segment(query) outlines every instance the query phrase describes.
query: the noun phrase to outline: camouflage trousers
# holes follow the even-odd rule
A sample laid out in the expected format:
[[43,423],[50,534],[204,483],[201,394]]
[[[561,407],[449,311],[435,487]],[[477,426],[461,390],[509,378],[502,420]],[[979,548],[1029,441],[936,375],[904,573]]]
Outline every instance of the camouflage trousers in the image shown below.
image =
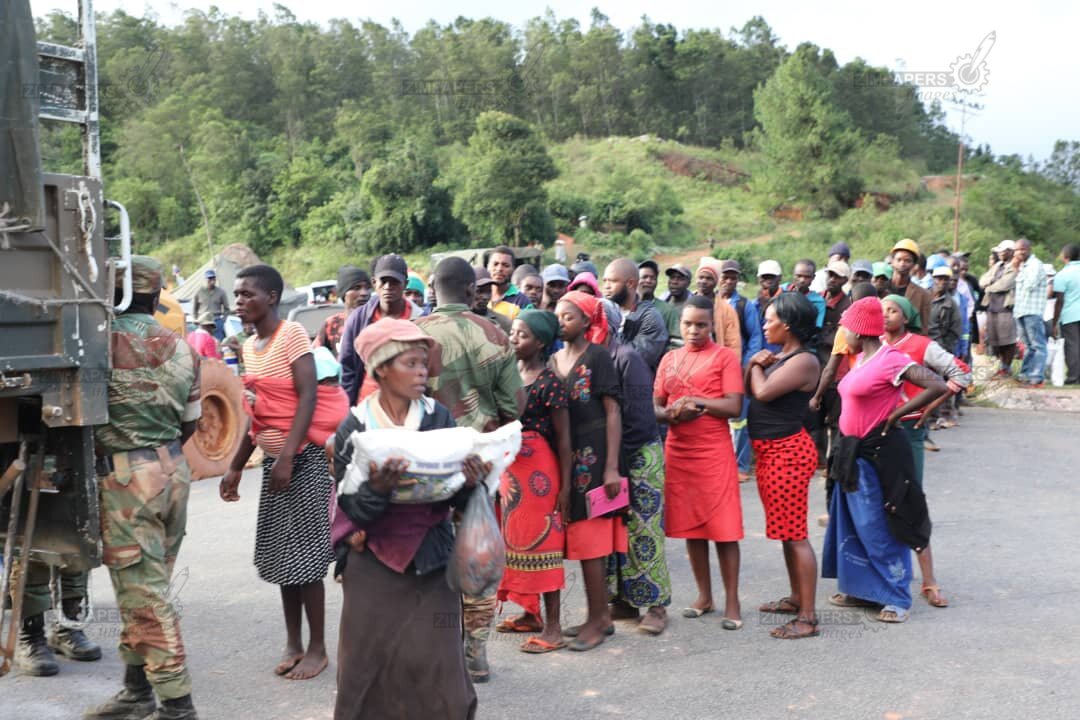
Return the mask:
[[486,597],[474,597],[462,594],[463,612],[463,621],[465,633],[469,636],[484,641],[489,639],[491,626],[494,618],[497,604],[496,594]]
[[[26,584],[21,617],[27,618],[42,614],[53,607],[50,585],[50,566],[43,563],[32,561],[26,564]],[[61,600],[81,600],[85,598],[88,573],[81,571],[71,571],[64,569],[57,569],[57,578],[61,591]]]
[[109,569],[122,624],[119,651],[124,664],[145,666],[146,675],[161,700],[180,698],[191,693],[191,681],[186,666],[177,610],[169,595],[173,568],[185,532],[191,473],[176,441],[172,445],[173,453],[165,446],[156,449],[116,453],[112,457],[112,472],[99,478],[101,521],[104,563]]

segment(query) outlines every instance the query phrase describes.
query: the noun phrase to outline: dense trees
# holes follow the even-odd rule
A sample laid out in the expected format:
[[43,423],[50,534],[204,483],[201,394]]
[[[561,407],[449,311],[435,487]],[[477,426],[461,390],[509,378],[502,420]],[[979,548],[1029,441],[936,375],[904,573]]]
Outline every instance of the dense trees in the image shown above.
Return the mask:
[[[189,10],[182,24],[172,27],[117,11],[99,16],[98,30],[105,172],[111,191],[131,208],[139,240],[152,243],[211,230],[216,239],[249,243],[261,252],[306,242],[345,242],[356,248],[410,250],[441,243],[544,239],[558,227],[570,227],[579,211],[611,226],[661,232],[681,210],[669,191],[630,177],[610,177],[586,199],[544,189],[556,172],[543,146],[576,136],[653,135],[711,147],[742,147],[755,129],[770,163],[810,185],[815,200],[853,193],[848,158],[855,131],[885,165],[902,157],[935,172],[953,163],[956,137],[944,127],[939,109],[923,107],[913,87],[895,84],[889,72],[857,60],[841,67],[829,51],[803,45],[792,57],[763,18],[754,17],[740,28],[684,30],[646,18],[625,33],[595,9],[586,27],[548,12],[518,28],[497,20],[460,18],[448,25],[431,23],[410,35],[400,25],[336,20],[324,26],[300,22],[282,5],[249,21],[211,11]],[[79,159],[70,130],[46,129],[44,153],[51,169],[73,171]],[[39,37],[71,43],[75,27],[70,18],[55,13],[38,20]],[[1074,185],[1076,148],[1064,147],[1048,174]],[[793,135],[802,123],[812,122],[821,132],[798,143]],[[800,194],[793,189],[761,180],[770,194]],[[831,166],[823,169],[795,161],[799,152]],[[790,139],[769,146],[773,126]]]

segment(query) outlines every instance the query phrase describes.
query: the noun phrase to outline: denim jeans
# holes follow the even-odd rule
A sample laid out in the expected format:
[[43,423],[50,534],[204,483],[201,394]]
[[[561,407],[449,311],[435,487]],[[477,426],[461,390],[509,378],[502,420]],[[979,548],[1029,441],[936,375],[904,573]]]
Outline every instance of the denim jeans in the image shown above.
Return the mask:
[[1020,379],[1031,383],[1042,382],[1044,378],[1044,373],[1047,356],[1046,331],[1044,322],[1042,317],[1037,315],[1026,315],[1016,319],[1019,339],[1026,347],[1025,353],[1020,370]]

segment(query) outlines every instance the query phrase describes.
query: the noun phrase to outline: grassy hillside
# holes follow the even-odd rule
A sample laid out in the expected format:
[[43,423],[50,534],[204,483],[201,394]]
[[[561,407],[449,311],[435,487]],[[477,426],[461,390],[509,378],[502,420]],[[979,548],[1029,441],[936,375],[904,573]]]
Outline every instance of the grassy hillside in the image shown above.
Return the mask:
[[[843,239],[852,247],[855,258],[882,259],[896,240],[909,236],[928,252],[953,245],[953,191],[933,192],[921,188],[915,168],[902,162],[886,162],[864,169],[870,188],[891,198],[891,207],[883,212],[872,203],[848,210],[837,218],[778,219],[750,191],[746,181],[760,165],[760,157],[751,152],[725,148],[711,150],[643,136],[639,138],[615,137],[602,140],[573,139],[549,147],[561,175],[548,186],[553,204],[567,204],[560,227],[577,239],[575,250],[590,252],[599,264],[624,253],[637,260],[655,256],[663,263],[679,261],[694,263],[703,255],[738,258],[747,269],[764,259],[777,259],[787,272],[802,256],[822,261],[830,245]],[[977,268],[1000,238],[1015,237],[1015,216],[1045,218],[1045,243],[1036,242],[1037,256],[1048,261],[1058,253],[1057,237],[1076,220],[1076,207],[1061,209],[1061,199],[1016,192],[1017,179],[991,165],[973,186],[965,190],[960,231],[960,247],[973,252]],[[348,262],[367,265],[371,258],[345,257],[340,246],[311,244],[279,250],[265,260],[279,267],[289,282],[296,285],[334,276],[339,265]],[[653,218],[652,233],[636,230],[628,235],[605,223],[605,217],[590,217],[588,230],[576,228],[574,202],[596,204],[606,199],[631,197],[665,206],[667,210]],[[165,260],[189,269],[206,257],[206,236],[198,235],[168,243],[155,252]],[[439,165],[445,167],[464,149],[460,145],[439,148]],[[430,264],[427,253],[409,256],[410,264],[426,274]]]

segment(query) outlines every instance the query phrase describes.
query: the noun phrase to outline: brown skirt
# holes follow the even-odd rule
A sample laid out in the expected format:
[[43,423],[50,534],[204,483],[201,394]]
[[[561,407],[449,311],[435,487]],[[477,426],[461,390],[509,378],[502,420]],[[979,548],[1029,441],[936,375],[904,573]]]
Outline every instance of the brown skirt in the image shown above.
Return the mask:
[[449,589],[442,570],[419,576],[410,570],[400,575],[379,562],[371,552],[349,552],[343,580],[344,597],[340,629],[335,720],[442,718],[449,720],[474,719],[478,700],[466,669],[461,624],[461,597]]

